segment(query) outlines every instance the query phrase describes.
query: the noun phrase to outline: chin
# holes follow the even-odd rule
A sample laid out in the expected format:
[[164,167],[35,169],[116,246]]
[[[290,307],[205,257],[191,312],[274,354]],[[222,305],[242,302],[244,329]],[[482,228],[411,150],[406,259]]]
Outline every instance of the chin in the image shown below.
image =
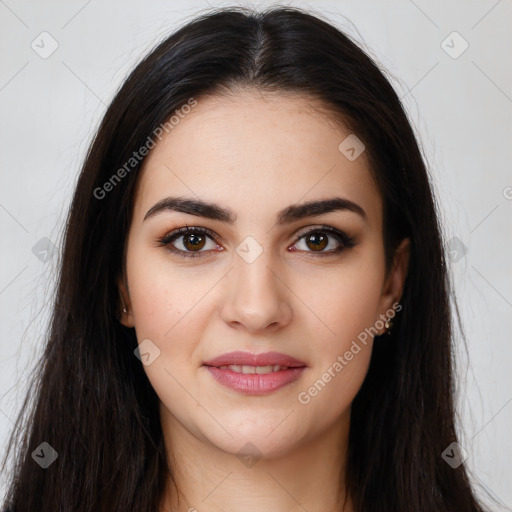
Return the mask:
[[263,457],[267,459],[280,458],[296,448],[303,438],[297,431],[296,425],[292,425],[291,416],[283,422],[283,418],[286,418],[286,414],[281,414],[278,419],[271,418],[264,421],[255,421],[253,417],[246,417],[242,425],[238,420],[236,424],[224,421],[219,417],[219,421],[229,433],[228,435],[222,428],[217,429],[216,434],[213,438],[211,426],[205,431],[204,435],[212,445],[223,451],[240,457],[253,455],[259,458]]
[[250,467],[259,459],[271,460],[280,458],[287,455],[294,450],[295,443],[289,439],[283,440],[282,438],[270,439],[260,434],[252,436],[235,436],[223,442],[213,443],[218,449],[231,454],[239,458],[241,462]]

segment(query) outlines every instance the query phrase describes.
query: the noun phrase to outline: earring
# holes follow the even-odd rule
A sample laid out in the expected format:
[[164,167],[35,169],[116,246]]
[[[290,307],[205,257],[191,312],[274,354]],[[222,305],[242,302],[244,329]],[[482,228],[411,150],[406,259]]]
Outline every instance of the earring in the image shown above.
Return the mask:
[[122,311],[125,315],[127,312],[127,311],[126,307],[123,307]]
[[388,336],[391,332],[391,327],[393,326],[393,322],[391,320],[387,320],[385,323],[385,327],[387,330],[387,331]]

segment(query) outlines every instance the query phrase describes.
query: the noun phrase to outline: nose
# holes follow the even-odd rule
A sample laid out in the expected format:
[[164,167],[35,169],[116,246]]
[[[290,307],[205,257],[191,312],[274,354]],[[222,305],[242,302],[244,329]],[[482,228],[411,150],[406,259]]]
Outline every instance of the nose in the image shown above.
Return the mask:
[[227,281],[225,296],[221,312],[222,319],[233,328],[243,328],[252,333],[273,331],[281,328],[289,324],[293,316],[293,312],[290,301],[293,294],[285,282],[284,270],[278,265],[272,263],[264,251],[256,260],[249,263],[237,255],[235,256],[232,269],[226,277]]

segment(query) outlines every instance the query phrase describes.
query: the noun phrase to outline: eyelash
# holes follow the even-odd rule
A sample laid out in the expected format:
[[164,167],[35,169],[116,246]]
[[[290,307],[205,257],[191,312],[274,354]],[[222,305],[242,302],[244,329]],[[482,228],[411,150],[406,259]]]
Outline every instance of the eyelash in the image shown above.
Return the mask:
[[[180,237],[186,234],[195,233],[209,236],[215,243],[217,243],[215,234],[207,228],[186,226],[175,230],[165,236],[159,240],[160,246],[167,246],[171,252],[183,258],[191,258],[202,257],[202,253],[207,251],[185,251],[172,247],[171,242]],[[316,228],[308,229],[297,234],[293,244],[297,243],[303,238],[310,234],[327,232],[337,240],[341,244],[339,248],[325,252],[305,251],[321,257],[327,256],[342,252],[343,250],[351,248],[356,245],[353,238],[349,236],[345,233],[329,226],[321,226]]]

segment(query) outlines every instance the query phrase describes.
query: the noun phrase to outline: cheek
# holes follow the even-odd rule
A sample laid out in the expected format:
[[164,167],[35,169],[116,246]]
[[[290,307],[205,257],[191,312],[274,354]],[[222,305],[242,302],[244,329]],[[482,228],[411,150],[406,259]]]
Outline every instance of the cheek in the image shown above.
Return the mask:
[[142,343],[146,343],[152,353],[151,364],[144,365],[144,369],[158,396],[174,392],[176,381],[182,382],[185,377],[185,370],[195,363],[194,353],[195,345],[194,340],[201,339],[200,332],[204,327],[201,323],[202,316],[198,315],[201,297],[205,292],[204,279],[202,285],[195,280],[186,280],[186,272],[172,267],[163,258],[151,256],[148,252],[133,245],[127,261],[127,269],[131,306],[134,315],[135,331],[142,352]]
[[357,342],[354,345],[350,344],[347,350],[331,358],[329,363],[321,367],[318,372],[315,371],[313,376],[303,389],[298,390],[297,399],[299,409],[298,413],[304,421],[310,420],[316,432],[324,431],[337,422],[343,423],[348,421],[352,402],[360,389],[366,376],[371,354],[372,346],[371,341],[365,345]]
[[187,279],[186,271],[174,268],[170,273],[171,267],[154,260],[149,264],[149,258],[142,258],[134,251],[127,269],[130,286],[130,298],[135,316],[135,330],[141,353],[143,343],[152,342],[148,345],[153,355],[150,364],[144,364],[143,368],[155,392],[162,403],[179,416],[172,404],[188,404],[191,409],[195,407],[187,390],[197,395],[191,384],[194,373],[201,363],[198,351],[198,343],[205,328],[205,322],[212,313],[206,310],[208,303],[200,300],[211,286],[206,279]]
[[[311,310],[316,312],[321,319],[320,330],[314,340],[314,362],[311,374],[305,385],[298,391],[297,401],[315,417],[321,418],[320,423],[327,425],[348,410],[352,401],[362,385],[367,372],[371,355],[376,324],[379,317],[379,308],[384,271],[383,262],[369,252],[351,260],[324,277],[318,274],[317,287],[314,292],[310,289],[307,303]],[[321,285],[323,293],[319,293]]]
[[370,328],[376,324],[374,311],[378,300],[377,294],[370,296],[363,287],[340,289],[332,295],[333,302],[326,304],[330,314],[326,316],[329,329],[328,334],[314,338],[314,359],[309,377],[297,392],[297,400],[304,413],[309,417],[317,418],[319,428],[325,428],[349,412],[351,403],[358,392],[366,376],[372,352],[374,333]]
[[384,278],[384,266],[380,260],[373,261],[371,254],[360,254],[330,269],[309,274],[307,279],[301,278],[296,281],[294,289],[299,297],[304,297],[304,318],[310,318],[318,324],[319,343],[324,343],[323,352],[332,355],[333,350],[341,350],[367,328],[373,326],[379,317],[382,285]]
[[168,346],[171,339],[176,338],[176,334],[189,318],[195,316],[197,321],[196,308],[214,282],[206,275],[199,279],[191,273],[190,269],[178,265],[168,256],[163,248],[157,251],[153,248],[148,249],[143,247],[144,241],[134,242],[129,249],[127,261],[127,273],[130,295],[130,299],[135,316],[135,323],[139,341],[144,337],[152,337]]

